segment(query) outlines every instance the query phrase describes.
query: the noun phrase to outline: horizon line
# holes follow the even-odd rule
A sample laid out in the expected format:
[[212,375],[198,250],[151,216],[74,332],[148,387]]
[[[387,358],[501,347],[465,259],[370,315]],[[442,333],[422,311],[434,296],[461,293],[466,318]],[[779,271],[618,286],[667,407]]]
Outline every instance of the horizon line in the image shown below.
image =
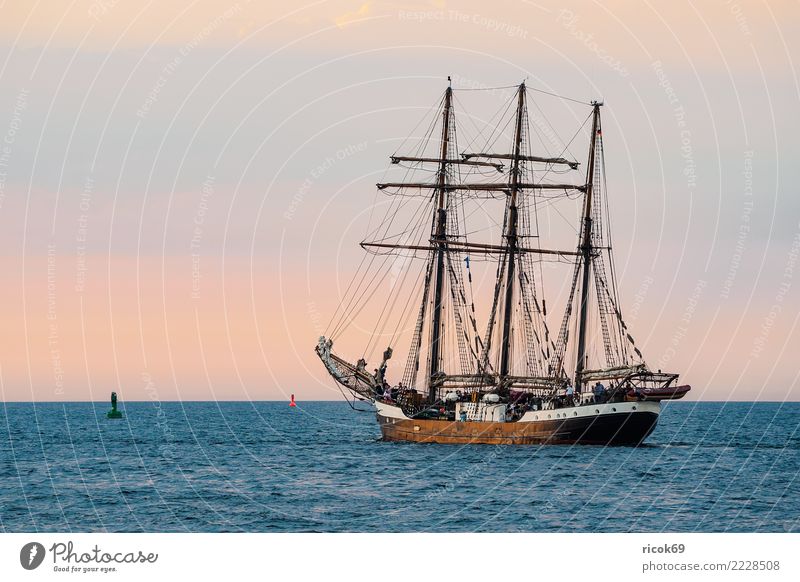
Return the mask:
[[[287,399],[253,400],[244,399],[238,400],[187,400],[173,399],[155,400],[151,399],[143,400],[121,400],[120,403],[139,403],[166,402],[189,403],[241,403],[281,402],[288,403],[291,399]],[[728,400],[675,400],[673,401],[667,400],[663,402],[668,403],[675,402],[692,403],[800,403],[800,399],[795,400],[791,399],[783,400],[739,400],[732,399]],[[10,400],[1,402],[4,404],[51,404],[86,403],[108,403],[108,400],[81,400],[59,401]],[[346,403],[349,401],[338,399],[329,399],[301,400],[295,399],[295,402],[339,402]]]

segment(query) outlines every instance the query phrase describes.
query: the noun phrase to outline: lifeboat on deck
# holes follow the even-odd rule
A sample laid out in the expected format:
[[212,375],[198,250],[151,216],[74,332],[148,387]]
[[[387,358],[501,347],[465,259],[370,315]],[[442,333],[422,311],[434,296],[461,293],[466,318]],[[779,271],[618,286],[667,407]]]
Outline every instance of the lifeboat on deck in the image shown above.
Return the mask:
[[656,387],[651,387],[632,389],[627,392],[627,400],[651,401],[676,400],[683,398],[691,389],[690,385],[678,385],[680,386]]

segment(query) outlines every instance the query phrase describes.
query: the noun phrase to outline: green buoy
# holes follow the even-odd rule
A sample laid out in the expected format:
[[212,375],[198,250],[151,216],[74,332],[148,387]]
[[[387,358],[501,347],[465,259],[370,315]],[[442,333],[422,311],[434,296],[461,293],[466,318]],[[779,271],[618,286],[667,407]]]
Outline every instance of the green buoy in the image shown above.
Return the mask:
[[112,408],[107,414],[107,418],[112,419],[118,419],[123,417],[122,413],[117,409],[117,396],[116,392],[111,392],[111,402]]

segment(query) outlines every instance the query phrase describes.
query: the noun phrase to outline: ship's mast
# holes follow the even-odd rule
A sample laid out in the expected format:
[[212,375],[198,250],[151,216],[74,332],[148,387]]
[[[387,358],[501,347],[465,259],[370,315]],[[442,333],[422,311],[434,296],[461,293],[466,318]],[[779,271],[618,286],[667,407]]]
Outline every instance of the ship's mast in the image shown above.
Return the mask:
[[437,186],[438,198],[435,233],[433,239],[435,267],[434,297],[430,356],[428,386],[428,395],[430,403],[436,400],[436,380],[440,371],[442,326],[442,298],[444,278],[445,257],[447,238],[446,228],[447,220],[447,184],[452,88],[448,86],[444,99],[440,163]]
[[518,93],[518,103],[516,119],[514,150],[511,167],[508,224],[507,234],[508,256],[508,264],[505,294],[500,373],[501,378],[508,376],[510,367],[512,322],[513,314],[513,297],[515,270],[515,261],[518,245],[517,224],[518,220],[517,195],[519,187],[520,159],[524,117],[525,97],[525,86],[524,81],[520,86]]
[[593,117],[586,182],[582,225],[583,229],[579,250],[582,257],[582,278],[578,332],[577,357],[575,371],[575,388],[580,390],[586,359],[586,334],[588,311],[590,272],[593,253],[592,244],[592,209],[593,183],[594,179],[597,135],[600,121],[600,107],[602,103],[594,101],[593,106]]

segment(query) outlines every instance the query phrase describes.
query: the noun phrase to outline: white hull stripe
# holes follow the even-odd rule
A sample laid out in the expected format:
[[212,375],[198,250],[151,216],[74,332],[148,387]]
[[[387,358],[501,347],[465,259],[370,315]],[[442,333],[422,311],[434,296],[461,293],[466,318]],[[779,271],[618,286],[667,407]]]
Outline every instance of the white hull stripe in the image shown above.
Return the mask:
[[[566,407],[553,410],[547,410],[527,411],[516,423],[531,422],[543,422],[571,418],[592,417],[602,415],[625,414],[640,412],[649,412],[659,415],[661,407],[659,402],[638,401],[640,402],[626,402],[599,404],[591,404],[573,407]],[[374,401],[378,414],[383,417],[401,420],[412,420],[405,415],[400,407],[378,401]]]

